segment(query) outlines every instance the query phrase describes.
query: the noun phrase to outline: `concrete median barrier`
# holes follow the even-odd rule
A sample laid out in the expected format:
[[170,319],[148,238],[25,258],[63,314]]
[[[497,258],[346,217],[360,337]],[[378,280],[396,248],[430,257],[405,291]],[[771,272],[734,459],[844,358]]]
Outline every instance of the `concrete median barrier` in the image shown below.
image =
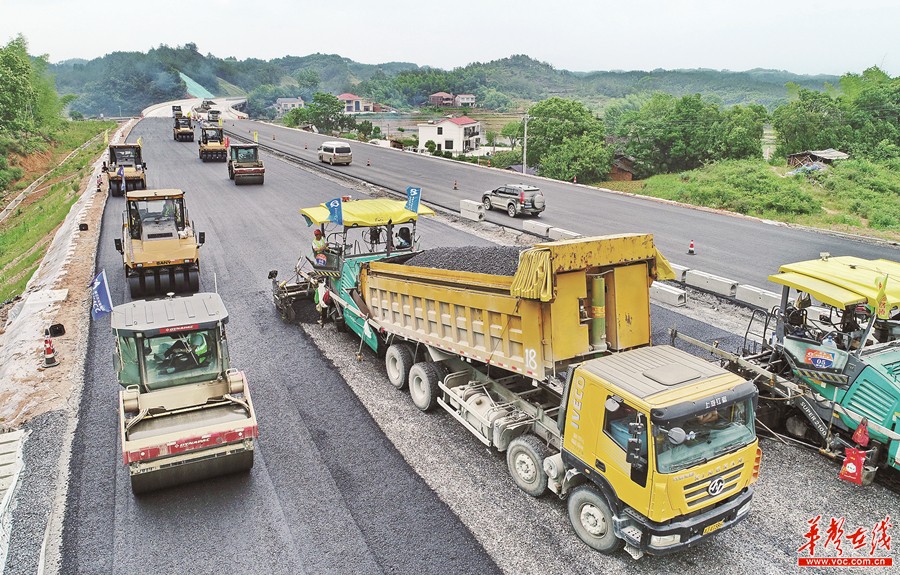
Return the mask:
[[548,236],[548,232],[550,228],[550,226],[534,220],[524,220],[523,223],[523,230],[537,235],[544,236]]
[[735,297],[738,301],[756,306],[766,310],[770,310],[774,307],[780,305],[781,294],[773,292],[752,286],[742,284],[737,287]]
[[690,286],[698,288],[729,297],[734,297],[737,290],[738,282],[708,273],[695,270],[688,270],[685,275],[685,283]]
[[484,206],[479,202],[468,200],[460,200],[460,215],[465,218],[474,221],[482,221],[485,217]]
[[679,282],[684,283],[686,278],[686,274],[691,268],[670,262],[670,265],[673,270],[675,274],[675,281]]
[[686,294],[685,290],[660,282],[653,282],[650,287],[650,296],[652,300],[670,305],[679,307],[686,305]]
[[572,239],[582,237],[582,234],[575,232],[559,228],[551,227],[548,231],[548,236],[553,240],[561,240]]

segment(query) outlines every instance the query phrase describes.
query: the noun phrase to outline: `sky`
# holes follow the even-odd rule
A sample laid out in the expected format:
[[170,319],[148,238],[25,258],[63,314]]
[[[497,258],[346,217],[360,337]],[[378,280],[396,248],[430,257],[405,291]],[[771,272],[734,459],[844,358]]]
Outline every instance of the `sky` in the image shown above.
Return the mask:
[[47,55],[52,63],[73,58],[93,59],[115,51],[145,51],[160,45],[176,46],[194,42],[201,53],[224,57],[269,59],[318,53],[336,54],[366,64],[400,61],[446,69],[523,54],[561,69],[579,71],[678,69],[702,68],[738,71],[763,68],[806,74],[840,75],[877,66],[893,77],[900,76],[900,3],[896,0],[819,0],[811,3],[794,0],[717,0],[636,0],[613,2],[606,0],[481,0],[477,2],[437,2],[433,0],[217,1],[0,0],[0,41],[4,44],[19,34],[25,35],[31,55]]

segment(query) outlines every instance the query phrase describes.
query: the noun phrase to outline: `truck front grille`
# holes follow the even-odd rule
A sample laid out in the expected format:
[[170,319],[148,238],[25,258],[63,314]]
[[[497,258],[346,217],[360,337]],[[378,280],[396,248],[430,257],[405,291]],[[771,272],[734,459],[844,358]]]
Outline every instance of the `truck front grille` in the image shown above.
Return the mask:
[[[689,484],[685,485],[684,490],[685,499],[687,503],[688,507],[696,507],[710,500],[732,492],[737,488],[738,484],[744,464],[740,464],[722,472]],[[712,495],[709,491],[710,485],[721,477],[723,484],[722,490]]]

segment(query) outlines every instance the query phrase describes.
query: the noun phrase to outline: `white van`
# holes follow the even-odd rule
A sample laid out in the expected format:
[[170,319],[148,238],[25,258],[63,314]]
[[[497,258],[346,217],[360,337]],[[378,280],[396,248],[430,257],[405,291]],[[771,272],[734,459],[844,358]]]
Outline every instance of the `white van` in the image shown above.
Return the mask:
[[351,147],[345,142],[326,141],[317,149],[319,161],[328,163],[332,165],[337,164],[343,164],[350,165],[352,158]]

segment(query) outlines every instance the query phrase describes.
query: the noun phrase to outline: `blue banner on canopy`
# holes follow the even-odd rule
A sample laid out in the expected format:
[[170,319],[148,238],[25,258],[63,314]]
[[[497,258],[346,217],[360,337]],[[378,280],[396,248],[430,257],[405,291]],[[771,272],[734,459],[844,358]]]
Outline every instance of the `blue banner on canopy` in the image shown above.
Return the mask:
[[418,212],[419,201],[421,196],[421,188],[413,187],[407,187],[406,191],[407,193],[407,201],[405,207],[406,210],[416,213]]
[[342,208],[342,202],[341,198],[336,198],[326,203],[329,211],[329,220],[333,223],[339,225],[343,225]]

